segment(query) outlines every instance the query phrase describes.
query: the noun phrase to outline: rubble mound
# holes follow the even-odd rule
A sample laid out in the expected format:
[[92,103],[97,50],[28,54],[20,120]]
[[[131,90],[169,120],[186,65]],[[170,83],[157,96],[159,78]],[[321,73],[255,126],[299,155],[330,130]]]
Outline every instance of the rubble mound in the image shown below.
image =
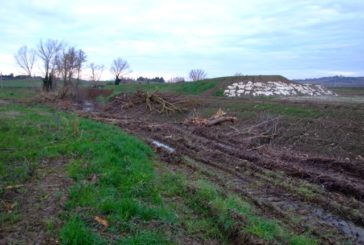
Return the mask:
[[306,84],[301,84],[295,83],[288,81],[264,81],[254,82],[249,80],[247,81],[243,81],[235,82],[230,85],[228,85],[224,92],[225,95],[229,97],[250,96],[295,96],[299,95],[312,96],[335,96],[335,93],[325,88],[320,85]]

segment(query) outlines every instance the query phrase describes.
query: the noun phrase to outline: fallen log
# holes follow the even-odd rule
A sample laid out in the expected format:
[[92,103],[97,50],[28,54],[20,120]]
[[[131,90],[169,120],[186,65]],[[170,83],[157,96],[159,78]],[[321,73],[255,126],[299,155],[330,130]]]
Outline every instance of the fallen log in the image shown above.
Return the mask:
[[228,116],[224,116],[219,118],[209,119],[207,121],[206,126],[210,127],[211,126],[217,125],[225,122],[231,122],[233,123],[237,121],[237,118],[236,117]]
[[203,126],[210,127],[216,125],[221,124],[225,122],[231,122],[233,123],[237,121],[237,117],[231,116],[226,116],[226,114],[223,110],[219,109],[214,115],[208,118],[202,118],[196,115],[193,117],[187,118],[185,121],[185,123],[189,124],[193,124],[199,126]]

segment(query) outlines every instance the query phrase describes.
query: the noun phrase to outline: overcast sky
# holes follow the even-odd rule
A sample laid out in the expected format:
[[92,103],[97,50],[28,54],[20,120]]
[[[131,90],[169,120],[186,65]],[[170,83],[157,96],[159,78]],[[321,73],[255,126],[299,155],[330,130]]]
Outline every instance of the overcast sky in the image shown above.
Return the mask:
[[[129,62],[132,70],[131,76],[163,76],[167,79],[174,76],[186,76],[191,68],[200,68],[205,70],[210,77],[235,75],[235,73],[250,74],[279,74],[291,78],[301,78],[337,75],[364,76],[364,0],[254,0],[249,1],[235,0],[135,0],[131,1],[109,0],[9,0],[1,2],[0,13],[0,72],[5,73],[13,72],[17,74],[22,71],[17,68],[13,55],[21,46],[36,47],[40,39],[58,39],[82,49],[87,53],[88,61],[104,65],[109,68],[114,58],[121,57]],[[108,68],[104,74],[104,78],[112,78]]]

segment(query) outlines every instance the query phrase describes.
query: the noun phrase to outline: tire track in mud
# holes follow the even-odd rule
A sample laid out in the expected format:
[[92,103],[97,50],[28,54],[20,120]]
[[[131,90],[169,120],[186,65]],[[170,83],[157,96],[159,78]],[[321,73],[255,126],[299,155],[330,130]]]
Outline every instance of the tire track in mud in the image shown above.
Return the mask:
[[364,183],[363,179],[364,173],[364,164],[359,162],[355,163],[340,162],[333,159],[310,158],[304,159],[294,156],[288,156],[285,154],[266,154],[263,152],[249,152],[232,145],[227,141],[219,139],[219,143],[214,143],[214,138],[203,132],[195,130],[196,134],[200,136],[211,140],[210,144],[214,144],[214,147],[242,159],[248,160],[270,170],[280,170],[293,177],[300,178],[324,186],[327,190],[341,193],[349,197],[354,197],[360,201],[364,200]]
[[[282,171],[295,178],[308,180],[317,184],[323,184],[319,181],[327,177],[336,180],[327,175],[316,178],[323,172],[318,168],[314,168],[311,164],[307,164],[309,171],[300,169],[296,166],[306,161],[298,158],[296,163],[286,162],[282,159],[275,159],[269,161],[263,154],[259,155],[255,152],[249,153],[233,146],[223,140],[216,141],[195,132],[182,124],[156,123],[150,123],[143,121],[136,122],[131,118],[116,118],[111,115],[86,115],[100,121],[115,123],[126,131],[135,135],[151,143],[151,140],[157,140],[176,149],[177,156],[169,156],[164,153],[166,160],[179,161],[178,155],[185,155],[198,162],[209,167],[211,171],[216,172],[235,183],[230,189],[243,196],[247,197],[260,207],[265,207],[265,211],[269,208],[276,218],[286,221],[291,220],[289,225],[300,231],[303,227],[314,231],[315,235],[327,243],[335,243],[349,239],[356,244],[364,243],[364,229],[361,220],[353,222],[345,213],[341,216],[333,214],[330,209],[324,206],[335,202],[329,194],[325,203],[313,203],[286,192],[286,190],[276,186],[272,188],[272,183],[261,177],[266,169],[273,171]],[[293,224],[291,215],[297,215],[303,224]],[[304,174],[297,175],[296,172],[308,173],[310,177],[306,178]],[[326,237],[322,234],[328,234],[334,231],[333,237]],[[258,181],[264,188],[254,187]],[[330,191],[337,191],[337,189],[326,188]],[[345,196],[342,200],[351,201]],[[355,180],[355,174],[349,177]],[[340,173],[335,173],[341,178]],[[344,201],[339,205],[344,205]]]

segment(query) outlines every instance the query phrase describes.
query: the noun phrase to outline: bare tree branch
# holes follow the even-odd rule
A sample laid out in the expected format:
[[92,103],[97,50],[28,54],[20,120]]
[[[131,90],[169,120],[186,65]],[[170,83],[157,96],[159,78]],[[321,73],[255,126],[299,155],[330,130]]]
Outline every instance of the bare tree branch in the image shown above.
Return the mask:
[[92,84],[93,82],[93,87],[98,87],[99,83],[100,80],[104,69],[104,65],[96,65],[96,64],[92,62],[89,67],[90,67],[91,71],[91,77],[90,77]]
[[78,83],[73,82],[77,74],[77,80],[79,77],[81,72],[82,66],[86,61],[86,57],[85,53],[81,50],[77,50],[73,47],[69,47],[68,49],[63,48],[62,52],[56,55],[55,60],[55,69],[63,81],[62,96],[70,95],[74,96],[78,94]]
[[192,81],[196,81],[204,79],[208,76],[207,75],[204,70],[200,69],[192,69],[189,73],[189,77]]
[[81,72],[83,63],[85,63],[87,61],[87,57],[85,53],[81,48],[79,51],[78,49],[77,56],[77,80],[79,81],[81,76]]
[[37,53],[40,59],[43,61],[45,78],[43,80],[43,89],[47,91],[50,91],[53,87],[52,80],[53,82],[53,75],[55,63],[55,58],[63,46],[62,42],[56,40],[48,39],[45,43],[41,40],[38,46]]
[[36,53],[34,49],[28,49],[28,47],[26,46],[22,46],[17,52],[14,56],[18,65],[24,70],[29,77],[33,76],[32,75],[32,72],[36,57]]
[[121,77],[129,72],[129,69],[130,67],[127,61],[122,59],[123,58],[118,58],[114,60],[111,67],[111,71],[115,76],[116,78],[120,79]]

